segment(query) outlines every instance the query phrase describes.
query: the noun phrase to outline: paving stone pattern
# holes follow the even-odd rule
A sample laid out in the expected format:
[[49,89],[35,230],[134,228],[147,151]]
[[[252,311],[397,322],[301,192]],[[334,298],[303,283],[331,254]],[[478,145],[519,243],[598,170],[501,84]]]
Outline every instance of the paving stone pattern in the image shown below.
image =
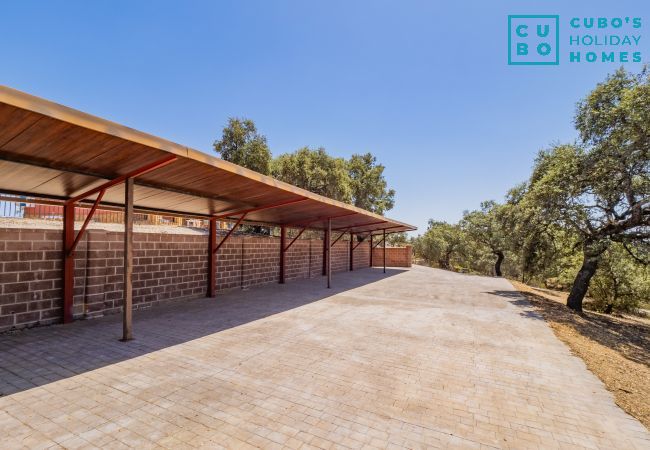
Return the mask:
[[643,426],[616,406],[602,384],[557,338],[506,280],[457,274],[415,266],[410,270],[363,269],[334,275],[334,289],[326,290],[322,277],[225,293],[214,299],[200,299],[138,311],[134,315],[134,341],[121,343],[119,315],[27,330],[0,337],[0,428],[1,448],[306,448],[563,448],[650,449],[650,436]]

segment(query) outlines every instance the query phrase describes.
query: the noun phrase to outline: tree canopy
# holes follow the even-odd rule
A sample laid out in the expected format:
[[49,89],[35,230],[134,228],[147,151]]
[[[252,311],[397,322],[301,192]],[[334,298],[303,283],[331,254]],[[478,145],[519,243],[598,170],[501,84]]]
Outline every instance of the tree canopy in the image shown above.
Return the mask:
[[327,154],[323,147],[314,150],[304,147],[295,152],[280,155],[273,161],[272,168],[273,177],[315,193],[351,204],[352,198],[346,161],[342,158],[335,158]]
[[228,118],[228,124],[222,129],[222,138],[214,142],[213,146],[216,152],[220,154],[221,158],[225,160],[242,166],[266,175],[270,173],[272,155],[267,144],[266,137],[258,133],[255,125],[252,120],[243,118]]
[[347,164],[347,168],[349,175],[349,184],[351,192],[352,202],[355,206],[374,212],[378,214],[382,214],[386,211],[392,209],[394,202],[395,190],[387,188],[387,183],[383,175],[384,166],[377,163],[376,157],[369,153],[361,154],[353,154]]
[[[501,274],[500,263],[504,262],[506,275],[555,288],[569,288],[567,306],[581,312],[585,295],[589,294],[597,308],[610,312],[613,308],[628,309],[642,301],[648,301],[650,277],[648,262],[650,254],[650,77],[646,68],[636,75],[621,69],[610,76],[578,103],[574,120],[579,139],[572,143],[559,143],[539,152],[528,180],[509,191],[503,204],[490,201],[482,203],[480,210],[467,212],[459,224],[463,249],[461,265],[478,272],[489,273],[481,264],[490,252],[496,258],[494,273]],[[441,231],[439,224],[417,239],[415,248],[424,254]],[[455,238],[445,236],[438,249],[453,242]],[[443,262],[437,262],[440,267],[448,266]]]
[[388,188],[384,173],[384,168],[371,153],[354,154],[348,159],[330,156],[323,147],[315,148],[303,147],[291,153],[286,153],[273,158],[265,136],[259,133],[253,121],[249,119],[230,118],[227,125],[223,128],[221,139],[214,142],[214,149],[223,159],[264,174],[269,174],[278,179],[318,194],[357,206],[375,213],[383,214],[394,206],[395,190]]

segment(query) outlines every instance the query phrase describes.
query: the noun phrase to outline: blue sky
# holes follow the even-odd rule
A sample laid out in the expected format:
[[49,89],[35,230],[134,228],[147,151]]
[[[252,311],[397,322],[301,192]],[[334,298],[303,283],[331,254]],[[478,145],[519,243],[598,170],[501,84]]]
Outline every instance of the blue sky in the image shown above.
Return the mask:
[[[616,1],[292,1],[41,1],[21,0],[0,3],[0,83],[211,153],[211,145],[230,115],[253,118],[275,155],[306,146],[322,146],[337,157],[370,151],[385,165],[388,182],[397,191],[396,206],[388,215],[416,225],[423,231],[429,218],[454,221],[486,199],[501,200],[508,189],[527,178],[537,150],[556,142],[576,139],[572,118],[577,100],[620,65],[611,63],[569,64],[564,57],[559,66],[507,66],[507,14],[560,14],[562,34],[570,17],[642,17],[641,46],[644,62],[650,61],[650,1]],[[640,64],[625,64],[630,69],[639,70]]]

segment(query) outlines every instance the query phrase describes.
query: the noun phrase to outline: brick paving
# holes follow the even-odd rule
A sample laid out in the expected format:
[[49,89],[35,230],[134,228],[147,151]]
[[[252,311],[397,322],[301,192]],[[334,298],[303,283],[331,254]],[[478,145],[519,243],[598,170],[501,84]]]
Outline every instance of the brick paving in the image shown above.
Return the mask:
[[650,448],[650,436],[644,426],[615,406],[611,394],[560,341],[505,280],[455,274],[416,266],[411,271],[366,269],[334,276],[335,290],[324,289],[322,278],[231,292],[214,299],[200,299],[135,312],[134,318],[135,341],[121,343],[119,315],[78,322],[68,326],[51,326],[0,336],[0,442],[2,448],[310,448],[606,448],[635,449]]

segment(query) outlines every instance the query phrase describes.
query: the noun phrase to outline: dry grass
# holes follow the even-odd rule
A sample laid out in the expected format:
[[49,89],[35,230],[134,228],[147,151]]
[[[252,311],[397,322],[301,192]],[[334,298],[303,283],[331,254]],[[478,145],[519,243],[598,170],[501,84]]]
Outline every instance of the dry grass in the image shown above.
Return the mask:
[[566,294],[534,288],[515,281],[510,282],[532,303],[549,324],[558,338],[568,345],[574,354],[582,358],[590,370],[597,375],[613,394],[618,405],[650,429],[650,320],[629,316],[614,316],[591,312],[580,314],[573,313],[564,304]]

